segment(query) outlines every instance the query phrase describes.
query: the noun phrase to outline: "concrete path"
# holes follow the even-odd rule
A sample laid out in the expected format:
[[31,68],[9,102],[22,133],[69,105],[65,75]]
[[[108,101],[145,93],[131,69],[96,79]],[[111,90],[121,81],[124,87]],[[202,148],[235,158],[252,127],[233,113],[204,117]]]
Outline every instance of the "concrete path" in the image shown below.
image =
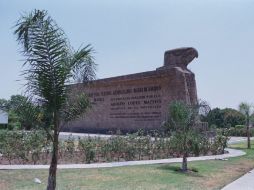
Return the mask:
[[246,174],[233,182],[224,187],[222,190],[254,190],[254,170],[252,170]]
[[[254,169],[243,176],[229,184],[225,186],[222,190],[254,190]],[[231,137],[228,143],[231,144],[235,144],[239,142],[246,141],[247,141],[247,138],[245,137]],[[252,141],[254,138],[253,136],[251,139]]]
[[[63,165],[59,164],[58,167],[60,169],[66,169],[87,168],[107,168],[124,166],[145,165],[155,164],[174,163],[178,163],[182,162],[182,158],[172,158],[170,159],[151,160],[131,161],[119,162],[103,163],[83,164],[65,164]],[[229,152],[228,153],[220,155],[205,156],[197,157],[189,157],[188,160],[189,161],[212,160],[217,159],[222,160],[227,158],[241,156],[246,154],[246,153],[240,150],[230,149],[225,149]],[[0,165],[0,170],[9,169],[7,170],[26,169],[48,169],[50,165]]]
[[[236,144],[240,142],[246,141],[246,147],[247,145],[247,137],[230,137],[230,141],[229,139],[228,144]],[[251,137],[251,140],[254,140],[254,137]]]
[[70,135],[75,139],[77,140],[79,138],[96,137],[104,138],[106,139],[111,137],[113,135],[100,134],[96,134],[84,133],[80,133],[64,132],[60,132],[59,137],[59,139],[63,140],[67,140],[68,139]]

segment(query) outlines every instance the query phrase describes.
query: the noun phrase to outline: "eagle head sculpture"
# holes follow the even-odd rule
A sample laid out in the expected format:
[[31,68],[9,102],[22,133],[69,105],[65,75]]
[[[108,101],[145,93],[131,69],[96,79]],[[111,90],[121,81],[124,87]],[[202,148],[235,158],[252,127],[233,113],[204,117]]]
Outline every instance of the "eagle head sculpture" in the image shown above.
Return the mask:
[[179,48],[171,50],[166,51],[164,55],[164,67],[180,67],[183,69],[187,69],[187,66],[193,59],[198,57],[198,53],[196,49],[191,47],[185,47],[183,48]]

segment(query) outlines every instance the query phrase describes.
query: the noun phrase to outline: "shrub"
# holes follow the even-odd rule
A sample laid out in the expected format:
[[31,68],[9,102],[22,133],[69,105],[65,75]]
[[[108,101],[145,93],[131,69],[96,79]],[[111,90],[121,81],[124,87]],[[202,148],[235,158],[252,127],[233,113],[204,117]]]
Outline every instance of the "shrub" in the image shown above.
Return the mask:
[[7,130],[6,135],[3,141],[4,145],[1,151],[3,155],[3,157],[7,158],[10,164],[13,159],[17,159],[20,162],[26,160],[28,160],[26,156],[27,156],[27,147],[25,147],[26,143],[25,142],[26,138],[25,137],[25,133],[22,131],[8,131]]
[[240,129],[245,128],[245,125],[235,125],[236,130],[237,129]]
[[210,143],[209,138],[208,138],[205,136],[200,137],[202,138],[201,141],[200,146],[199,144],[200,151],[203,155],[207,155],[210,149]]
[[211,145],[211,150],[213,154],[222,154],[224,153],[224,149],[227,147],[227,143],[229,139],[229,130],[224,129],[219,131],[218,131],[217,135],[214,140],[212,144]]
[[[229,136],[239,136],[246,137],[247,135],[247,130],[245,126],[238,125],[237,127],[233,127],[229,128]],[[254,128],[250,128],[250,136],[254,136]]]
[[8,129],[7,128],[7,126],[9,125],[5,124],[0,124],[0,130]]
[[126,143],[125,138],[121,136],[117,135],[118,136],[114,136],[110,138],[108,142],[110,143],[111,149],[113,156],[114,157],[116,157],[118,161],[119,161],[122,156],[123,155]]
[[27,156],[30,152],[31,154],[31,158],[34,164],[36,164],[39,159],[40,161],[40,156],[42,152],[42,151],[45,147],[49,147],[50,145],[50,141],[46,138],[46,134],[45,131],[35,130],[37,131],[33,130],[27,134],[25,138],[26,138],[24,142],[25,143],[25,147],[27,154],[26,152]]
[[21,123],[19,122],[11,122],[13,123],[9,123],[7,126],[7,129],[10,130],[20,130],[21,128]]
[[124,153],[126,161],[127,160],[133,160],[135,159],[136,151],[135,143],[134,143],[137,137],[137,134],[127,134],[126,139],[126,143]]
[[0,153],[8,160],[10,164],[12,160],[16,159],[20,162],[25,162],[29,161],[30,157],[28,156],[31,156],[31,158],[34,164],[40,159],[40,154],[43,148],[49,145],[45,134],[43,131],[29,131],[31,132],[12,130],[14,131],[2,130],[0,132]]
[[101,142],[100,148],[102,156],[102,157],[108,161],[111,161],[113,158],[112,153],[111,155],[112,151],[112,148],[110,142],[109,144],[109,140],[104,141],[102,144]]
[[214,129],[218,128],[217,125],[213,124],[211,126],[210,124],[210,129]]
[[78,148],[81,152],[83,157],[83,160],[87,162],[87,163],[91,163],[91,161],[94,161],[95,155],[95,151],[96,145],[95,140],[89,137],[88,139],[80,139],[79,137],[78,144]]
[[65,153],[71,160],[74,156],[75,148],[75,140],[73,136],[71,134],[65,142]]

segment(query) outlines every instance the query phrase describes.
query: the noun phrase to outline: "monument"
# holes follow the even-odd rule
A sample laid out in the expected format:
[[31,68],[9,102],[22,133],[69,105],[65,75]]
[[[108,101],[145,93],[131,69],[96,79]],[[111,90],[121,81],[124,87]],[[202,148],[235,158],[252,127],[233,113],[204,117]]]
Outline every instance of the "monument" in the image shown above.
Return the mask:
[[198,52],[193,48],[181,48],[170,50],[165,52],[164,57],[164,65],[153,71],[139,73],[115,77],[96,80],[83,84],[75,84],[70,86],[74,93],[85,92],[88,96],[92,106],[90,110],[85,115],[85,117],[72,122],[69,126],[64,129],[65,131],[80,132],[104,132],[120,130],[126,132],[136,131],[140,129],[150,130],[155,129],[160,129],[162,123],[167,120],[169,103],[175,100],[181,100],[194,105],[197,101],[197,93],[194,73],[189,70],[187,66],[193,59],[198,57]]

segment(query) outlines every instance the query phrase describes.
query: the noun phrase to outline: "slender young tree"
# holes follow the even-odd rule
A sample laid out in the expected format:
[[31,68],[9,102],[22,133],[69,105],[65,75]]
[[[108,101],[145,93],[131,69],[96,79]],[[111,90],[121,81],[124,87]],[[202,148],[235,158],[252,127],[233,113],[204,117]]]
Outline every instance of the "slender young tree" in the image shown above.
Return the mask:
[[[53,143],[52,152],[52,156],[49,171],[47,190],[54,190],[56,187],[56,176],[58,157],[58,139],[61,128],[67,122],[83,115],[83,114],[89,106],[89,102],[85,94],[68,96],[68,90],[67,85],[80,78],[84,81],[93,79],[95,76],[95,66],[91,54],[93,50],[89,45],[76,51],[71,48],[67,39],[63,31],[48,14],[47,11],[35,10],[28,14],[22,15],[20,19],[17,22],[14,33],[17,37],[17,41],[22,45],[22,54],[24,55],[25,59],[23,74],[27,82],[26,87],[28,93],[41,102],[45,111],[45,128],[51,137]],[[53,125],[52,129],[49,130],[49,123]]]
[[247,135],[247,148],[249,149],[251,148],[250,137],[250,125],[251,109],[251,105],[249,103],[243,102],[242,103],[241,102],[239,106],[239,110],[243,115],[244,113],[246,123]]
[[181,154],[183,158],[182,165],[182,171],[184,172],[188,171],[187,162],[187,158],[189,154],[193,152],[193,146],[191,146],[195,143],[198,143],[198,145],[201,141],[202,137],[197,127],[197,125],[199,122],[199,113],[201,112],[206,113],[210,109],[208,105],[204,102],[199,102],[198,104],[194,105],[189,105],[184,102],[180,101],[173,101],[169,106],[169,119],[165,126],[171,133],[170,142],[171,140],[171,145],[175,150]]

